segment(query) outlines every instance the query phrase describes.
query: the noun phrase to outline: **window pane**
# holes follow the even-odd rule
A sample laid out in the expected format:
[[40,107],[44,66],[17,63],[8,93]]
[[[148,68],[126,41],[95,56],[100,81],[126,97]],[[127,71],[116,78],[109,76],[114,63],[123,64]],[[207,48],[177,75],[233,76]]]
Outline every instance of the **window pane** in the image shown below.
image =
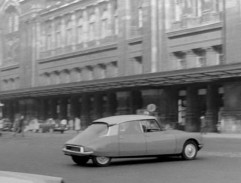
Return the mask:
[[157,121],[153,120],[143,120],[145,121],[141,121],[142,128],[144,132],[150,132],[159,131],[161,130],[160,127],[157,123]]
[[119,130],[120,134],[133,134],[142,133],[142,131],[140,127],[140,125],[138,121],[133,121],[129,122],[121,123],[119,126]]

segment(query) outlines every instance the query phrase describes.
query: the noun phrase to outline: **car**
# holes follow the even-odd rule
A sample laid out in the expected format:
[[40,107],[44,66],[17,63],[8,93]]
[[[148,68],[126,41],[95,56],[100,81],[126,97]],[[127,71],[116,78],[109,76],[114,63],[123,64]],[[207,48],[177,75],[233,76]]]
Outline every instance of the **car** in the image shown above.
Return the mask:
[[67,125],[57,124],[56,124],[53,129],[53,131],[54,131],[58,132],[63,133],[68,130],[68,126]]
[[103,118],[96,120],[87,128],[76,136],[65,143],[63,149],[62,149],[65,155],[71,156],[73,162],[79,165],[84,165],[91,159],[96,166],[106,166],[110,164],[112,158],[144,157],[166,155],[176,155],[181,157],[186,160],[192,160],[196,158],[198,152],[203,146],[203,139],[200,133],[188,132],[170,129],[164,129],[155,117],[144,115],[120,115],[118,116],[114,116]]
[[64,183],[64,182],[63,178],[59,177],[55,177],[42,175],[34,174],[24,173],[16,172],[4,171],[0,171],[0,182],[3,183]]

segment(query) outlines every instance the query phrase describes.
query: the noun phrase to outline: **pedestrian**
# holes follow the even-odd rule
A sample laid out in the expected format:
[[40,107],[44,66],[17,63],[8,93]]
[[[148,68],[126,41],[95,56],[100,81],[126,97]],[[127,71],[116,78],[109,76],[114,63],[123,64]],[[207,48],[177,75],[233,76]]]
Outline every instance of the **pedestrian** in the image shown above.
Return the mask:
[[61,133],[64,133],[65,129],[66,131],[67,125],[67,121],[64,117],[60,122]]
[[70,131],[71,130],[74,130],[73,126],[74,128],[74,121],[73,117],[70,117],[68,122],[69,126]]
[[81,122],[80,118],[76,117],[75,116],[74,124],[74,128],[77,133],[79,133],[79,132],[81,129]]
[[200,118],[201,126],[201,132],[202,134],[206,134],[207,132],[207,128],[208,128],[205,116],[203,114]]
[[22,115],[20,115],[16,118],[15,123],[14,135],[15,137],[18,133],[23,135],[21,136],[24,136],[24,132],[25,124],[24,116]]

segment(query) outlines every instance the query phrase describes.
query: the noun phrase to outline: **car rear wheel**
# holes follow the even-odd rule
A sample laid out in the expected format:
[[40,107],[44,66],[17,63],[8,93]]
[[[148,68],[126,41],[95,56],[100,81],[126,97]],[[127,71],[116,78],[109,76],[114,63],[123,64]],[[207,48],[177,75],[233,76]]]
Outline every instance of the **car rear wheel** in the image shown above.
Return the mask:
[[76,156],[72,156],[72,160],[77,164],[80,165],[84,165],[88,162],[89,158],[90,157],[82,157]]
[[97,166],[101,167],[106,166],[108,166],[110,164],[111,160],[111,158],[103,156],[94,156],[92,159],[94,164]]
[[195,158],[197,154],[198,148],[197,150],[197,145],[194,141],[188,140],[190,141],[187,141],[184,145],[183,149],[182,154],[181,153],[183,159],[187,160],[191,160],[195,159]]

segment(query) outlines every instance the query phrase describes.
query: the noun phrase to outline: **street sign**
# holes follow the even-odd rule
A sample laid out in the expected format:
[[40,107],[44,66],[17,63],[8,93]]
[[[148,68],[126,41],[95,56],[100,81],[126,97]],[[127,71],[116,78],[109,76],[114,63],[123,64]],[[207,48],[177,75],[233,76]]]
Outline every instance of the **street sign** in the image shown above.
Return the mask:
[[148,105],[147,106],[147,110],[150,112],[155,112],[157,107],[155,104],[150,104]]

